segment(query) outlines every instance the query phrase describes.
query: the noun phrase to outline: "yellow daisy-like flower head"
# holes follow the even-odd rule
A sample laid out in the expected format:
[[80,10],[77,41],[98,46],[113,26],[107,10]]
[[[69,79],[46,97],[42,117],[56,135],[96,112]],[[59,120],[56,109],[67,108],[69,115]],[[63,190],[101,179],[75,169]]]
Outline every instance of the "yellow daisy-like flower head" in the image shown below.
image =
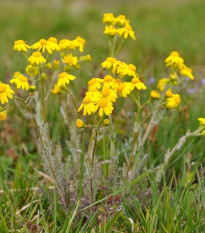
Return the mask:
[[165,59],[166,66],[172,66],[177,69],[181,69],[183,66],[184,61],[182,57],[180,57],[178,52],[176,51],[172,51],[170,55]]
[[114,87],[116,82],[114,78],[110,75],[106,75],[103,79],[103,80],[104,85],[106,85],[110,87]]
[[126,40],[128,37],[128,36],[132,38],[133,40],[137,39],[135,38],[135,34],[132,28],[132,27],[128,24],[122,28],[120,28],[118,32],[120,37],[123,36]]
[[46,49],[49,54],[52,54],[52,50],[50,46],[50,44],[47,40],[43,39],[40,39],[39,41],[31,46],[32,49],[38,49],[38,51],[42,51],[43,54],[45,51]]
[[122,80],[116,80],[117,82],[115,86],[115,89],[119,92],[120,96],[124,97],[125,98],[131,93],[134,88],[132,84],[129,82],[119,82]]
[[73,41],[74,43],[76,48],[79,48],[79,51],[82,52],[83,52],[84,48],[84,46],[86,43],[86,41],[82,38],[79,36]]
[[0,121],[6,120],[7,116],[7,110],[3,110],[5,111],[0,112]]
[[166,100],[168,101],[166,105],[167,108],[177,108],[181,101],[180,95],[178,94],[173,94],[172,97],[167,98]]
[[192,73],[192,69],[191,69],[188,67],[184,65],[182,69],[180,70],[180,74],[184,76],[190,78],[188,79],[194,80],[194,77]]
[[46,59],[42,56],[41,52],[36,52],[32,53],[32,55],[28,58],[28,62],[32,64],[40,65],[41,64],[46,63]]
[[164,91],[165,88],[169,80],[168,78],[163,78],[159,80],[157,86],[157,87],[161,92]]
[[8,102],[8,98],[12,99],[13,98],[12,94],[14,94],[14,92],[10,87],[8,84],[3,84],[5,83],[0,82],[0,100],[2,104],[6,103]]
[[103,98],[104,98],[109,101],[114,102],[116,102],[117,97],[117,93],[116,89],[111,89],[108,85],[104,85],[101,92]]
[[111,57],[107,57],[107,59],[101,64],[103,68],[108,69],[113,68],[113,64],[116,62],[116,58]]
[[118,33],[119,29],[118,29],[112,25],[108,25],[110,26],[105,26],[104,34],[112,36],[114,36]]
[[205,118],[198,118],[198,120],[200,124],[200,126],[201,126],[205,127]]
[[101,98],[101,99],[97,101],[97,106],[99,109],[99,116],[102,117],[105,112],[105,115],[109,116],[112,112],[114,108],[113,109],[112,102],[108,100],[105,98]]
[[82,110],[83,109],[84,109],[83,113],[84,117],[86,114],[91,115],[91,114],[96,112],[98,108],[96,104],[93,102],[92,103],[92,99],[90,97],[86,96],[83,100],[81,105],[80,106],[78,110],[78,112]]
[[82,128],[85,124],[82,120],[78,119],[77,118],[76,125],[78,128]]
[[64,50],[75,50],[76,48],[76,43],[70,40],[66,39],[63,39],[59,41],[59,47],[61,51]]
[[20,73],[16,74],[18,75],[14,75],[14,76],[10,81],[10,83],[14,84],[12,83],[16,84],[17,88],[18,89],[22,88],[20,89],[25,90],[23,89],[27,90],[29,89],[29,85],[27,77],[26,77]]
[[154,99],[160,99],[160,97],[161,97],[159,92],[155,90],[152,90],[150,94],[150,97]]
[[115,20],[115,24],[120,24],[122,26],[129,23],[129,20],[127,20],[125,15],[121,15],[117,16],[117,18]]
[[26,52],[30,47],[31,46],[27,45],[25,41],[21,40],[18,40],[14,42],[14,50],[21,52]]
[[63,62],[69,65],[70,66],[76,66],[76,65],[78,62],[78,58],[77,57],[73,57],[72,54],[69,54],[63,58]]
[[132,64],[127,65],[126,63],[123,63],[119,64],[117,71],[118,75],[119,73],[121,77],[128,75],[128,76],[138,78],[138,74],[136,72],[136,66],[135,66]]
[[50,37],[47,42],[49,48],[53,51],[59,51],[60,49],[58,44],[58,40],[56,38],[52,37]]
[[58,75],[58,79],[57,86],[61,87],[62,86],[66,86],[66,84],[69,84],[70,80],[74,80],[76,77],[67,73],[68,72],[63,72]]
[[103,23],[111,23],[111,24],[115,22],[115,16],[114,18],[113,13],[105,13],[103,16]]
[[103,79],[97,78],[92,78],[88,83],[89,88],[92,86],[96,88],[96,89],[100,89],[102,85],[101,84],[103,83]]
[[30,64],[26,67],[26,73],[30,76],[31,75],[35,76],[39,73],[38,69],[34,66]]
[[147,89],[147,88],[144,83],[143,83],[138,79],[140,78],[135,78],[137,77],[133,78],[131,82],[134,88],[137,88],[139,90],[143,90]]

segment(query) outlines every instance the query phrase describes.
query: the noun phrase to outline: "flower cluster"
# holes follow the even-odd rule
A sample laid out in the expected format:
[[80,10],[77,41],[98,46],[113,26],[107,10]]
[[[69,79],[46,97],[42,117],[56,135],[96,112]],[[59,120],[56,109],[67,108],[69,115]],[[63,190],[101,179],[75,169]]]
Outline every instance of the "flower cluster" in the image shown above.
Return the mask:
[[[114,109],[113,104],[119,96],[126,98],[132,91],[137,90],[145,90],[146,88],[145,83],[141,82],[137,73],[136,72],[136,67],[132,64],[126,64],[125,62],[119,61],[115,58],[111,57],[107,57],[105,61],[102,62],[102,67],[108,71],[108,75],[105,75],[103,79],[97,78],[92,78],[88,83],[88,90],[78,110],[84,109],[83,114],[84,115],[88,114],[89,116],[99,110],[99,117],[103,117],[104,114],[108,116],[112,113],[113,109]],[[126,77],[130,79],[129,81],[123,81]],[[112,75],[109,73],[112,72]]]
[[120,15],[116,17],[111,13],[105,13],[103,19],[103,23],[109,24],[105,26],[104,34],[106,34],[112,37],[116,35],[120,36],[118,37],[122,37],[125,39],[127,39],[129,37],[131,37],[134,41],[135,39],[135,34],[132,28],[129,23],[129,20],[127,20],[125,15]]

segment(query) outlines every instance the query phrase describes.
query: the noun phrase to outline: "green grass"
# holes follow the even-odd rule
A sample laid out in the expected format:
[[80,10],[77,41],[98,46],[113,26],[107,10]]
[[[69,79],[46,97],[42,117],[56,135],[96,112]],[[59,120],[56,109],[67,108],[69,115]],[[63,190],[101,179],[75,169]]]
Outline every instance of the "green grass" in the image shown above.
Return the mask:
[[[205,223],[204,154],[204,137],[190,138],[179,151],[175,153],[169,166],[162,169],[162,181],[158,182],[156,175],[160,169],[158,165],[162,163],[167,149],[173,147],[177,142],[188,130],[194,131],[198,126],[197,118],[205,116],[204,105],[205,87],[201,85],[201,81],[205,76],[205,17],[204,10],[205,4],[203,0],[183,1],[163,1],[132,1],[128,2],[120,1],[111,5],[106,1],[98,1],[72,2],[60,1],[56,7],[54,3],[36,1],[34,5],[30,5],[27,1],[12,2],[12,4],[0,3],[0,9],[3,9],[0,15],[1,40],[0,47],[0,69],[1,81],[9,80],[14,71],[22,71],[26,63],[24,58],[13,50],[13,42],[18,39],[24,39],[30,44],[42,38],[53,37],[74,39],[78,35],[86,39],[85,53],[90,53],[93,59],[94,66],[90,65],[89,70],[92,74],[98,76],[99,70],[99,65],[108,54],[107,37],[103,34],[104,26],[102,22],[103,13],[125,14],[136,32],[136,41],[127,40],[118,57],[137,66],[137,71],[146,83],[152,76],[157,80],[168,75],[168,71],[164,67],[164,60],[172,50],[178,50],[184,59],[186,64],[194,70],[195,82],[187,81],[180,91],[182,102],[178,111],[165,111],[166,117],[161,120],[153,143],[145,145],[144,151],[149,152],[149,157],[145,161],[138,178],[134,183],[122,181],[121,177],[123,173],[122,168],[130,153],[130,142],[133,125],[127,113],[130,108],[136,111],[136,107],[130,102],[120,103],[117,109],[121,112],[114,116],[115,127],[119,135],[104,135],[108,143],[111,137],[115,137],[116,152],[117,156],[113,170],[117,174],[111,174],[108,180],[103,177],[96,177],[100,180],[96,198],[98,202],[88,208],[89,193],[83,192],[83,200],[76,209],[76,204],[79,197],[72,193],[74,200],[67,211],[63,208],[53,183],[45,176],[44,166],[37,148],[36,132],[30,120],[23,117],[22,110],[18,105],[9,109],[8,119],[4,122],[0,122],[0,233],[11,232],[37,232],[56,232],[144,232],[148,233],[159,232],[173,233],[184,232],[204,232]],[[83,177],[82,162],[80,171],[79,164],[75,163],[72,153],[72,148],[68,148],[65,139],[70,140],[68,131],[61,116],[59,101],[53,98],[53,105],[48,107],[49,114],[48,119],[52,141],[56,143],[60,142],[63,148],[63,159],[66,163],[66,171],[73,171],[70,180],[72,188],[77,189]],[[77,73],[79,78],[73,88],[80,101],[80,92],[90,77],[81,71]],[[102,155],[109,159],[108,145],[101,143],[97,150],[100,162]],[[103,176],[107,176],[109,167],[106,163],[103,168]],[[111,193],[115,202],[110,203],[108,197]],[[194,87],[195,93],[191,94],[186,91]],[[148,86],[149,91],[155,88],[156,84]],[[126,114],[121,110],[124,103]],[[74,176],[75,171],[78,181]]]

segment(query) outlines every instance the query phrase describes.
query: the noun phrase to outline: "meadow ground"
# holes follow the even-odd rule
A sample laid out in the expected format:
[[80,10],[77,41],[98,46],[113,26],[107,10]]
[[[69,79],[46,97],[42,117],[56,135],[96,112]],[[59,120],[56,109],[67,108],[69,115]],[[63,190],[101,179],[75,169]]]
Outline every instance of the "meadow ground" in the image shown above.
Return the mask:
[[[47,118],[51,140],[54,145],[60,142],[63,149],[62,160],[66,165],[63,171],[69,176],[70,203],[66,209],[59,197],[59,190],[53,183],[49,172],[45,170],[45,162],[41,158],[37,135],[32,120],[24,117],[25,113],[17,103],[9,108],[7,120],[0,122],[0,233],[9,232],[140,232],[157,232],[204,232],[205,226],[205,212],[204,161],[205,149],[203,136],[188,138],[173,155],[169,164],[163,162],[169,148],[173,148],[179,140],[188,130],[192,132],[199,127],[198,117],[205,117],[205,107],[204,103],[205,89],[205,4],[204,0],[144,1],[43,1],[0,1],[1,12],[0,17],[1,41],[0,46],[0,82],[8,82],[14,72],[23,70],[27,62],[18,52],[13,50],[14,40],[23,39],[30,45],[43,38],[55,37],[59,39],[66,38],[73,39],[80,35],[86,40],[85,54],[89,53],[92,57],[92,63],[86,65],[87,73],[82,70],[77,71],[76,85],[72,85],[73,91],[77,98],[78,107],[82,101],[81,95],[90,77],[89,73],[95,76],[101,76],[100,64],[109,55],[108,38],[103,34],[104,28],[102,21],[103,13],[112,12],[116,15],[124,14],[130,21],[136,36],[136,40],[128,39],[118,54],[117,59],[136,65],[138,74],[148,88],[142,98],[142,102],[148,98],[151,90],[156,89],[157,81],[169,75],[169,71],[165,66],[164,60],[173,50],[177,50],[184,59],[186,64],[193,70],[195,80],[183,82],[179,90],[182,101],[177,110],[170,109],[163,112],[163,118],[160,116],[148,138],[143,150],[144,155],[136,166],[138,170],[133,177],[127,178],[125,174],[129,162],[133,133],[133,112],[137,112],[137,108],[129,101],[120,101],[113,119],[113,126],[109,126],[114,133],[103,135],[103,143],[100,139],[96,152],[96,176],[94,181],[96,190],[95,196],[90,199],[87,189],[90,184],[86,179],[90,176],[85,172],[85,180],[82,179],[82,152],[79,162],[72,157],[77,153],[73,145],[75,137],[80,138],[74,126],[77,118],[70,108],[71,126],[69,133],[64,121],[60,107],[60,102],[55,96],[51,96],[52,104],[47,105]],[[109,140],[115,145],[116,157],[111,158],[109,154],[110,149]],[[142,114],[142,119],[150,111],[149,106]],[[110,160],[112,164],[103,164],[102,160]],[[86,139],[92,132],[88,130],[85,135]],[[85,138],[85,152],[89,143]],[[83,194],[81,188],[82,182],[84,187]],[[83,151],[79,143],[78,150]],[[144,130],[149,125],[144,124]]]

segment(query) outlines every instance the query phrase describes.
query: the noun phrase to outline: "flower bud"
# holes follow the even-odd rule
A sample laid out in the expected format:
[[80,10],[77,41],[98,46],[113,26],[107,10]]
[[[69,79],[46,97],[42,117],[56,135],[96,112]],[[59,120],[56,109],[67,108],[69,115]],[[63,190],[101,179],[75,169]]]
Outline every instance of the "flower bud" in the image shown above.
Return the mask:
[[0,114],[0,121],[2,121],[6,119],[7,117],[7,110],[3,110],[5,111],[1,111]]
[[50,69],[51,69],[51,63],[46,63],[44,66],[45,68]]
[[47,74],[46,73],[42,73],[41,76],[41,80],[44,81],[47,79]]
[[54,60],[53,63],[53,68],[54,70],[58,70],[60,65],[60,62],[56,60]]
[[78,128],[82,128],[85,124],[82,120],[78,119],[77,118],[76,125]]
[[36,86],[35,85],[31,85],[29,89],[32,93],[33,92],[36,90]]
[[109,119],[105,119],[103,122],[105,126],[108,126],[110,123]]

